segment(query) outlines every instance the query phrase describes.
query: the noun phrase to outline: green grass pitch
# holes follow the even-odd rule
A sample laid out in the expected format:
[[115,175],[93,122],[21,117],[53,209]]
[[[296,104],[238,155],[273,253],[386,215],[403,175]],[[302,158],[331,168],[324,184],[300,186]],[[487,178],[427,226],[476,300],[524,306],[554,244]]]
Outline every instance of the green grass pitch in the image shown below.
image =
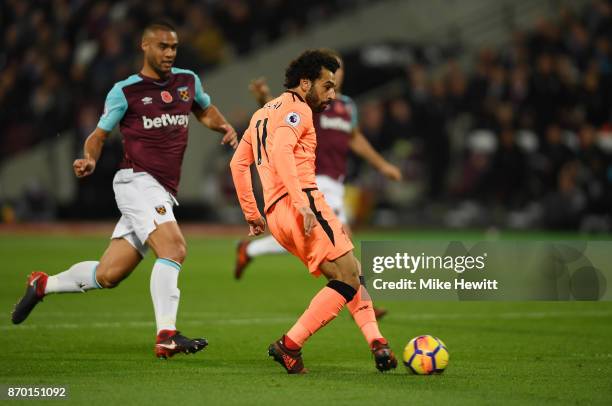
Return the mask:
[[[412,376],[400,365],[394,373],[377,373],[365,342],[346,311],[309,341],[304,349],[304,360],[311,373],[304,376],[289,376],[267,356],[267,346],[290,327],[324,282],[310,277],[301,263],[289,256],[273,256],[257,259],[239,283],[232,278],[235,238],[188,236],[189,254],[179,281],[181,292],[178,326],[187,336],[205,336],[211,344],[201,353],[160,361],[153,356],[154,321],[149,290],[149,275],[153,260],[151,254],[117,289],[47,297],[24,324],[14,327],[9,320],[13,305],[23,292],[25,277],[32,269],[56,273],[79,261],[98,258],[108,241],[105,237],[69,236],[0,236],[1,280],[0,299],[3,352],[0,363],[0,384],[52,386],[68,386],[70,399],[60,402],[78,404],[311,404],[536,404],[612,404],[612,302],[523,303],[459,302],[381,302],[390,312],[380,325],[399,357],[408,339],[420,334],[432,334],[445,340],[450,352],[450,365],[442,376]],[[464,238],[466,234],[416,233],[357,235],[361,238]]]

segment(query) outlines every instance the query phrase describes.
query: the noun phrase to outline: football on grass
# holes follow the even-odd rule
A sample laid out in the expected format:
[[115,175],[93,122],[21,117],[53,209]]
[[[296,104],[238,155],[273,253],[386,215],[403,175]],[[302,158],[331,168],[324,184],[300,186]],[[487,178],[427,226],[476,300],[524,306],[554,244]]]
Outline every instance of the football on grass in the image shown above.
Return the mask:
[[439,374],[443,372],[447,366],[449,361],[449,352],[445,345],[439,338],[428,335],[422,335],[412,339],[406,346],[403,353],[403,361],[408,370],[415,374],[422,375]]

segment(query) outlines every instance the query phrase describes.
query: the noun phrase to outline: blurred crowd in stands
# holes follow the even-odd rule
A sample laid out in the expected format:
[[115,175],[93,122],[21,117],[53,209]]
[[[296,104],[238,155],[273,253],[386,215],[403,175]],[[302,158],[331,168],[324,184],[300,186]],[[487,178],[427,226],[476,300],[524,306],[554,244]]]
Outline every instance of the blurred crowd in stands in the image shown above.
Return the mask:
[[[365,102],[360,108],[362,129],[376,147],[396,157],[415,181],[424,180],[425,204],[443,201],[455,208],[446,214],[444,225],[462,227],[501,223],[500,226],[560,228],[599,230],[610,228],[612,209],[612,2],[596,0],[577,13],[563,8],[555,21],[541,20],[530,31],[515,31],[510,44],[497,48],[484,48],[478,52],[470,69],[465,69],[453,58],[436,67],[427,67],[414,63],[406,69],[405,95]],[[396,207],[407,201],[402,193],[385,204]],[[500,211],[504,213],[503,221],[495,218]],[[369,185],[375,189],[378,180],[374,178]]]
[[[541,20],[529,30],[515,32],[508,45],[479,49],[468,69],[456,59],[447,59],[437,67],[411,63],[405,70],[405,93],[388,98],[367,98],[360,106],[360,121],[363,132],[378,149],[402,166],[407,181],[398,186],[386,183],[354,159],[351,164],[351,180],[376,197],[372,205],[382,217],[373,220],[384,225],[384,214],[391,212],[388,223],[410,222],[408,213],[420,213],[418,206],[429,209],[429,217],[418,214],[421,221],[459,227],[490,225],[598,230],[611,229],[612,193],[612,3],[607,0],[595,0],[579,11],[561,9],[555,20]],[[200,71],[212,69],[285,36],[300,32],[315,19],[333,18],[339,9],[362,4],[364,0],[309,0],[306,13],[299,0],[205,0],[199,1],[177,0],[90,1],[84,0],[33,1],[4,0],[0,16],[0,160],[37,142],[68,130],[76,131],[78,147],[97,122],[104,98],[111,85],[139,69],[138,33],[147,21],[162,15],[181,22],[178,29],[182,44],[176,65]],[[108,159],[109,182],[117,162]],[[435,211],[438,203],[451,210]],[[116,154],[119,161],[120,143],[115,143]]]
[[176,22],[181,45],[176,64],[184,68],[207,72],[224,63],[284,37],[296,34],[312,23],[338,14],[339,8],[354,8],[365,0],[309,0],[306,8],[301,0],[172,0],[124,0],[120,1],[100,0],[4,0],[0,5],[0,148],[0,159],[45,139],[76,128],[80,137],[86,136],[95,125],[105,96],[114,83],[125,78],[140,68],[139,35],[146,23],[161,18]]

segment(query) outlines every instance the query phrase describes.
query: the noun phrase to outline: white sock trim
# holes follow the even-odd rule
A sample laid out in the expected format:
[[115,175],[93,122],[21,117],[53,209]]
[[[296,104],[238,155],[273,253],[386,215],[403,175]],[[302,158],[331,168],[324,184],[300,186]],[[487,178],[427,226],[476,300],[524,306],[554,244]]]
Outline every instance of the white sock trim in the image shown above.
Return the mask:
[[168,265],[179,271],[181,270],[182,266],[181,264],[173,260],[165,258],[159,258],[155,261],[163,264]]
[[101,289],[103,289],[103,286],[98,283],[96,273],[99,263],[96,263],[92,271],[92,276],[93,284],[94,288]]

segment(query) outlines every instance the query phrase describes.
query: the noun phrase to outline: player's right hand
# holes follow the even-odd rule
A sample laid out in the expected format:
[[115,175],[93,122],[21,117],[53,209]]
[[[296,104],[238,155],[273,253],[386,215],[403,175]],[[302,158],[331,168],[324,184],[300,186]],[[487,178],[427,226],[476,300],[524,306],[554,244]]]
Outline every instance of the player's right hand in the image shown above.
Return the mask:
[[85,177],[90,175],[94,172],[96,164],[95,160],[91,158],[83,158],[79,159],[76,159],[73,164],[73,169],[76,177],[80,178]]
[[402,179],[402,174],[400,168],[392,164],[388,163],[385,164],[385,165],[380,168],[380,172],[386,177],[391,180],[397,181],[401,181]]
[[266,226],[266,222],[264,218],[260,217],[259,219],[255,220],[248,221],[249,226],[250,230],[248,235],[251,236],[256,236],[261,234],[264,233]]
[[306,206],[299,209],[300,214],[303,216],[304,228],[304,232],[307,237],[311,235],[311,230],[316,226],[317,222],[316,216],[313,212],[310,207]]
[[261,77],[256,79],[252,80],[249,86],[249,89],[258,102],[263,105],[270,99],[270,89],[265,78]]
[[238,141],[237,134],[234,128],[229,124],[224,124],[220,126],[224,133],[221,143],[222,145],[227,144],[228,144],[234,149],[236,149],[238,145]]

